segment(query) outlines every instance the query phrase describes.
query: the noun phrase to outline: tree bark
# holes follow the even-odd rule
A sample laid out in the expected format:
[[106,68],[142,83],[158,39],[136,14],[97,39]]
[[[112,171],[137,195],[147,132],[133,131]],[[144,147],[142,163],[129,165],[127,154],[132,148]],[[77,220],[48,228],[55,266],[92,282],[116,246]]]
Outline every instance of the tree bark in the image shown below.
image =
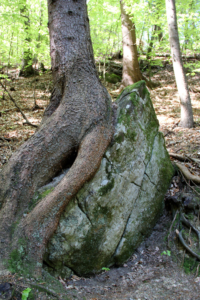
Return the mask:
[[176,82],[180,99],[181,111],[181,120],[179,124],[179,126],[186,128],[190,128],[193,127],[193,115],[190,97],[187,81],[184,71],[183,66],[180,48],[179,37],[178,32],[176,12],[175,0],[166,0],[166,7],[168,24],[169,32],[169,36],[171,49],[171,53]]
[[121,0],[120,0],[121,12],[122,32],[123,54],[123,64],[122,83],[122,87],[125,87],[141,80],[142,80],[142,75],[140,71],[138,59],[138,55],[136,42],[135,25],[131,20],[129,15],[126,12],[126,7],[123,1]]
[[[112,109],[110,96],[99,80],[95,66],[89,28],[89,20],[87,14],[86,0],[48,0],[48,6],[51,56],[54,87],[49,105],[45,112],[39,129],[11,158],[0,175],[0,274],[9,269],[11,265],[15,272],[22,272],[28,267],[27,273],[40,275],[46,244],[56,229],[60,215],[70,200],[84,184],[88,180],[94,175],[100,165],[101,159],[112,137],[113,132],[112,117]],[[69,171],[58,185],[47,195],[36,203],[33,202],[33,196],[40,187],[51,181],[54,176],[66,167],[70,167]],[[17,263],[12,261],[17,257]]]

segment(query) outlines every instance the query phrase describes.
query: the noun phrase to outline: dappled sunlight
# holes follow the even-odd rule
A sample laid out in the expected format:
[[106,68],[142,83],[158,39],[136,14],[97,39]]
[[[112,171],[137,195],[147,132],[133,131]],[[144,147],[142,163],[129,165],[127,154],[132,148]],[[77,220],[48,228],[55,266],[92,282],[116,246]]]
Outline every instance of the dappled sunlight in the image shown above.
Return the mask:
[[[20,107],[28,119],[32,124],[39,125],[41,121],[44,111],[49,102],[50,94],[52,87],[52,77],[50,72],[41,76],[35,76],[27,78],[20,77],[6,83],[9,91],[19,107]],[[2,97],[0,104],[0,124],[1,128],[0,137],[0,168],[2,167],[2,163],[5,163],[12,153],[25,141],[35,132],[35,128],[28,125],[20,113],[12,102],[10,101],[8,96],[4,95],[2,88],[0,88],[0,97]],[[41,109],[32,110],[35,100],[37,104]],[[14,73],[12,68],[11,70],[13,74]],[[2,156],[3,160],[1,161]]]
[[[183,153],[189,153],[197,157],[200,147],[200,90],[199,88],[200,74],[197,74],[193,77],[188,78],[191,98],[193,108],[195,127],[191,129],[183,129],[177,126],[180,120],[180,104],[179,97],[174,79],[173,69],[169,67],[158,72],[152,77],[152,81],[161,84],[150,92],[151,97],[160,126],[159,129],[164,134],[166,142],[167,148],[170,152]],[[8,89],[13,88],[15,90],[10,92],[17,103],[23,111],[30,122],[36,125],[40,124],[44,111],[49,102],[52,85],[52,80],[50,72],[41,76],[37,76],[28,78],[21,77],[17,80],[7,82]],[[25,124],[25,121],[12,102],[5,95],[5,100],[1,100],[0,113],[0,125],[1,127],[0,138],[2,138],[0,145],[0,168],[7,160],[14,151],[35,132],[35,128]],[[103,82],[112,97],[112,101],[115,101],[120,92],[120,82],[115,84]],[[34,98],[41,109],[32,110],[34,103]],[[0,96],[4,95],[2,89],[0,89]]]
[[174,124],[174,118],[170,117],[167,115],[168,116],[161,114],[157,116],[160,126],[164,126],[167,122],[167,124],[172,125]]

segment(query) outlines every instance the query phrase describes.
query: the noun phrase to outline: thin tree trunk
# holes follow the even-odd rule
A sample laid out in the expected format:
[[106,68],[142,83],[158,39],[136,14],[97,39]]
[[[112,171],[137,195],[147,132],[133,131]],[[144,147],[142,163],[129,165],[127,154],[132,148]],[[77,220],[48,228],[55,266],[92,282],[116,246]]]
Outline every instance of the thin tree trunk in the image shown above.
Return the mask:
[[[98,77],[95,66],[89,28],[89,20],[87,14],[86,0],[75,1],[71,0],[48,0],[50,45],[54,86],[49,105],[45,112],[42,123],[39,129],[13,156],[0,174],[0,274],[12,267],[12,271],[40,274],[46,245],[49,239],[57,228],[60,215],[70,200],[84,184],[88,180],[94,175],[100,164],[102,156],[111,140],[113,131],[112,120],[112,112],[110,96],[102,85]],[[65,167],[70,167],[70,169],[62,180],[48,195],[34,203],[33,198],[34,193],[42,186],[51,181],[53,177]]]
[[[155,40],[158,39],[160,42],[162,38],[162,34],[160,26],[156,25],[153,25],[151,38],[148,49],[147,50],[147,60],[151,59],[152,55],[151,53],[154,45]],[[158,32],[159,30],[159,34]]]
[[172,58],[175,77],[179,95],[180,99],[181,109],[181,120],[179,124],[179,126],[186,128],[190,128],[193,127],[193,115],[190,97],[188,86],[182,63],[181,53],[179,39],[176,13],[175,0],[166,0],[166,6],[168,25],[169,31],[169,35],[171,50],[171,54]]
[[141,80],[142,80],[142,75],[140,71],[138,59],[138,55],[136,42],[135,25],[131,20],[129,15],[126,12],[126,7],[123,1],[121,0],[120,0],[121,12],[122,32],[123,54],[123,65],[122,82],[122,86],[125,87]]
[[24,20],[26,38],[25,39],[25,44],[26,44],[25,48],[23,55],[22,64],[20,72],[20,75],[26,77],[30,76],[34,74],[34,70],[32,66],[33,56],[32,58],[32,53],[29,46],[28,45],[31,41],[29,30],[30,28],[30,22],[29,13],[27,7],[26,0],[23,8],[22,8],[20,12],[25,21]]

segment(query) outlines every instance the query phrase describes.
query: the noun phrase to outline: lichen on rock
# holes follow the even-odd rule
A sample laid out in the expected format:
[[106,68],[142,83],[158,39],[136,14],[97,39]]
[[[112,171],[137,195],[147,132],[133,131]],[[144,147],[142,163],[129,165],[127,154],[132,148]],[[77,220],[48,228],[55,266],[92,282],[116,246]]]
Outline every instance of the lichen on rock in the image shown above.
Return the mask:
[[151,230],[162,212],[164,197],[174,171],[168,154],[166,150],[163,136],[159,131],[159,126],[148,91],[145,86],[145,82],[141,81],[125,89],[117,100],[117,123],[113,140],[102,160],[100,168],[91,181],[85,184],[68,206],[62,215],[57,230],[48,245],[45,257],[46,263],[49,267],[49,271],[55,274],[69,275],[69,269],[79,275],[87,275],[101,271],[102,267],[106,267],[116,264],[120,264],[127,260]]

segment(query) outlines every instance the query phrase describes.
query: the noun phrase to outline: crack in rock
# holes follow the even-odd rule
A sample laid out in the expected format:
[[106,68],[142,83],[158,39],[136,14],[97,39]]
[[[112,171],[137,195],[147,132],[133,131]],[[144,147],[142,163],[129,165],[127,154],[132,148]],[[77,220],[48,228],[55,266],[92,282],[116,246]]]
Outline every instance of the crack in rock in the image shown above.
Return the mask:
[[85,210],[83,208],[80,202],[79,201],[78,196],[76,196],[77,203],[78,207],[81,211],[86,217],[91,225],[93,226],[93,225],[90,219],[86,210],[86,207]]

